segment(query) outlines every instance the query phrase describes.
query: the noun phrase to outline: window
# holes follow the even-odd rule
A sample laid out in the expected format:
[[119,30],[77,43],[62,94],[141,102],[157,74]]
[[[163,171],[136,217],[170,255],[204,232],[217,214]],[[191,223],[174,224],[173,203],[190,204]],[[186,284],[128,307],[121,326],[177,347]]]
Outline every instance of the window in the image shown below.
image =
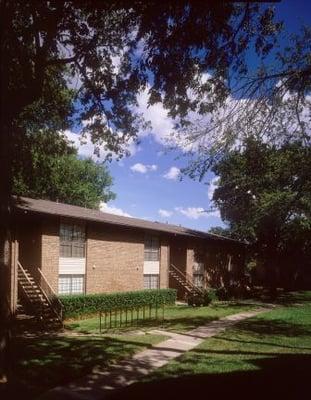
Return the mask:
[[204,275],[200,273],[194,273],[193,276],[193,284],[198,287],[203,288],[204,286]]
[[193,284],[198,287],[203,288],[204,286],[204,263],[202,262],[195,262],[193,266]]
[[159,261],[159,241],[158,237],[150,236],[146,236],[145,240],[144,259],[146,261]]
[[158,289],[159,287],[159,275],[157,274],[144,274],[144,289]]
[[232,260],[232,256],[230,255],[227,256],[228,260],[228,270],[230,273],[233,269]]
[[83,225],[78,225],[60,224],[60,257],[70,257],[85,258],[85,229]]
[[59,275],[59,288],[58,292],[60,295],[75,294],[83,294],[84,292],[84,275]]

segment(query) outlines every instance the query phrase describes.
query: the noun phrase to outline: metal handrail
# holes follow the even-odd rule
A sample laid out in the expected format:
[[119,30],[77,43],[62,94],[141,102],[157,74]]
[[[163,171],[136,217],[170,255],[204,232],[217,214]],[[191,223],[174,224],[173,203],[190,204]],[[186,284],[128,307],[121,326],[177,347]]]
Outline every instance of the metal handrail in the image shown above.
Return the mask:
[[[20,262],[19,261],[17,262],[18,268],[21,272],[22,272],[23,276],[27,281],[29,285],[33,288],[34,287],[34,283],[30,280],[28,275],[25,270],[22,266]],[[27,298],[28,302],[30,307],[33,308],[33,305],[31,301],[27,292],[21,283],[19,281],[19,287],[21,290],[23,294],[23,296]]]
[[33,284],[30,280],[25,270],[22,266],[20,262],[18,260],[18,268],[22,271],[23,275],[27,280],[30,285],[33,286]]
[[169,265],[178,273],[178,274],[182,276],[186,283],[194,289],[199,292],[202,293],[202,290],[192,282],[192,280],[188,278],[189,274],[184,273],[174,265],[172,264]]
[[41,282],[40,287],[46,299],[54,311],[60,321],[62,322],[63,318],[63,305],[59,299],[57,295],[49,283],[47,279],[43,273],[41,269],[38,268],[39,273],[41,277]]

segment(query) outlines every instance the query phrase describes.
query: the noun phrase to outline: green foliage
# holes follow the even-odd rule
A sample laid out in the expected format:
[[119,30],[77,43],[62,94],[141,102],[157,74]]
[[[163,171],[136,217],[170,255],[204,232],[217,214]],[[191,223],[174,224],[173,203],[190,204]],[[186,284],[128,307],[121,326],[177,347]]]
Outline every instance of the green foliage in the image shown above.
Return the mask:
[[176,299],[176,289],[155,289],[153,290],[146,290],[126,292],[121,292],[105,294],[79,295],[65,296],[61,296],[61,301],[64,306],[64,312],[65,318],[70,318],[82,315],[96,313],[100,311],[115,309],[146,306],[151,305],[153,306],[158,305],[170,305],[175,303]]
[[[18,0],[4,4],[1,10],[1,35],[3,42],[1,57],[3,62],[3,96],[6,100],[2,110],[9,122],[21,120],[21,113],[28,113],[28,121],[36,120],[45,128],[52,122],[72,124],[69,118],[74,110],[79,121],[85,121],[84,132],[90,131],[95,143],[104,144],[108,152],[124,153],[124,143],[136,136],[142,122],[140,116],[134,110],[137,94],[150,85],[148,92],[150,105],[161,100],[172,116],[185,117],[187,111],[197,111],[201,113],[222,103],[228,95],[228,89],[225,83],[230,69],[245,74],[246,68],[244,56],[248,43],[254,42],[256,54],[263,55],[273,45],[275,35],[281,27],[280,23],[275,23],[273,9],[255,4],[236,4],[229,2],[160,2],[156,1],[110,2],[69,1],[53,2],[45,0],[38,3],[31,0]],[[202,84],[200,76],[208,71],[214,71],[213,79]],[[216,98],[209,96],[213,85]],[[143,47],[143,57],[139,57]],[[115,66],[116,58],[119,65]]]
[[195,306],[207,306],[213,301],[217,300],[217,298],[216,293],[214,289],[204,289],[201,294],[194,294],[190,295],[187,299],[188,305]]
[[232,233],[230,229],[221,227],[219,226],[214,226],[216,227],[212,227],[209,229],[209,233],[226,237],[231,237]]
[[13,161],[13,193],[17,195],[45,199],[67,203],[90,208],[98,208],[101,201],[107,202],[116,196],[110,190],[112,183],[112,179],[106,167],[102,164],[98,164],[90,159],[81,159],[77,157],[76,151],[67,140],[65,136],[51,131],[39,131],[39,132],[26,135],[22,140],[15,142],[15,150],[16,156]]
[[228,223],[233,236],[242,239],[246,239],[258,255],[270,269],[279,268],[290,275],[282,277],[288,279],[296,273],[301,276],[304,269],[309,264],[311,243],[311,149],[298,142],[289,143],[279,148],[251,138],[246,141],[241,151],[228,152],[224,157],[214,168],[214,173],[220,177],[218,187],[214,193],[213,201],[221,212],[222,218]]

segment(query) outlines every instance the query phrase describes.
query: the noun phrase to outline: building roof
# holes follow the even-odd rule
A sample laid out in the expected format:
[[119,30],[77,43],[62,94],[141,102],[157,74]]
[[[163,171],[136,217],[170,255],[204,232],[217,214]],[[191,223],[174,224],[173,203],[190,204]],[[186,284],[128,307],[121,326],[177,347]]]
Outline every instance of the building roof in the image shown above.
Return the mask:
[[127,227],[131,228],[135,228],[166,233],[194,237],[204,239],[210,239],[220,241],[243,243],[236,240],[217,235],[180,226],[170,224],[150,221],[136,218],[121,216],[103,212],[98,210],[90,209],[72,205],[44,200],[43,200],[20,197],[15,199],[15,207],[19,210],[26,212],[63,217],[67,217],[82,220]]

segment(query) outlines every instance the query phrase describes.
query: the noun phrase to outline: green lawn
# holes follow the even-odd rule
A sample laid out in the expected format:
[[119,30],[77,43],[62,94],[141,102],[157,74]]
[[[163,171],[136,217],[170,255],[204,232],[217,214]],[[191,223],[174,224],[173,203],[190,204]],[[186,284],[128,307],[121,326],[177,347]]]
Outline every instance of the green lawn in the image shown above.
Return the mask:
[[165,339],[165,336],[145,334],[147,335],[128,335],[120,337],[111,336],[99,337],[69,337],[14,338],[12,345],[12,385],[6,389],[6,393],[1,395],[1,390],[0,388],[0,399],[18,398],[21,393],[23,400],[31,399],[50,388],[67,383],[73,380],[86,375],[92,371],[94,367],[105,367],[117,360],[131,355]]
[[[213,338],[207,340],[195,349],[156,371],[146,382],[135,384],[120,393],[113,394],[113,399],[145,399],[148,392],[148,399],[173,399],[178,393],[178,399],[189,398],[199,391],[209,393],[210,397],[214,395],[218,398],[231,398],[232,391],[237,390],[240,398],[247,394],[249,398],[255,398],[262,388],[274,387],[280,378],[285,389],[290,384],[303,389],[305,382],[309,383],[309,377],[311,369],[311,292],[283,295],[280,299],[281,307],[240,323],[233,328]],[[12,384],[4,396],[0,391],[0,398],[16,398],[31,399],[50,388],[67,383],[89,373],[96,367],[105,367],[117,360],[128,356],[166,338],[149,334],[136,335],[126,331],[121,335],[95,335],[98,331],[98,317],[69,323],[73,330],[90,332],[90,334],[79,337],[58,337],[14,338],[12,345]],[[166,311],[164,328],[185,333],[197,326],[227,315],[255,308],[258,304],[228,302],[230,303],[217,303],[208,307],[194,308],[185,306],[169,307]],[[279,397],[279,386],[273,399],[286,398],[286,393]],[[291,399],[302,398],[294,393]],[[222,397],[222,390],[230,391]],[[270,398],[265,394],[262,398]]]
[[[232,314],[252,309],[258,307],[258,303],[240,302],[217,302],[207,307],[190,307],[186,305],[182,305],[167,307],[165,308],[164,319],[162,322],[162,309],[159,310],[159,320],[158,322],[146,320],[145,325],[141,319],[136,327],[136,319],[135,321],[136,315],[134,312],[134,325],[131,329],[143,328],[150,329],[150,327],[160,326],[161,328],[173,331],[182,332],[187,331],[216,319]],[[99,333],[99,316],[68,322],[66,327],[75,331],[86,333]],[[121,329],[116,328],[116,332]]]
[[163,393],[168,396],[173,395],[179,399],[189,399],[194,392],[208,393],[209,397],[215,396],[219,399],[225,398],[270,399],[295,399],[310,398],[311,356],[311,292],[294,294],[290,294],[282,297],[283,307],[268,312],[244,321],[227,331],[205,341],[198,347],[166,365],[147,378],[145,383],[136,384],[120,393],[117,399],[126,399],[130,398],[143,399],[143,393],[153,393],[148,399],[155,399]]

